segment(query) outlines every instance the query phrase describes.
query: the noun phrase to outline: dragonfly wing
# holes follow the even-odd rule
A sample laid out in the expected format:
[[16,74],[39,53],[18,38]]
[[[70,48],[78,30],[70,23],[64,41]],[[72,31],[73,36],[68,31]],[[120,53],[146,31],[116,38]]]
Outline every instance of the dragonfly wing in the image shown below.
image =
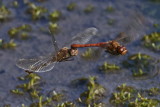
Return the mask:
[[98,31],[97,28],[93,27],[89,28],[88,28],[84,31],[79,33],[70,40],[72,41],[69,41],[69,42],[64,45],[67,46],[70,44],[84,44],[88,42],[92,37],[96,35]]
[[50,29],[49,31],[52,37],[52,42],[55,49],[55,52],[58,53],[59,49],[59,48],[56,41],[55,37],[52,31]]
[[42,57],[44,58],[40,57],[42,58],[37,59],[39,58],[35,59],[20,59],[17,63],[16,65],[20,68],[22,68],[22,69],[34,72],[43,72],[50,71],[55,66],[56,62],[57,61],[51,61],[53,60],[49,57]]

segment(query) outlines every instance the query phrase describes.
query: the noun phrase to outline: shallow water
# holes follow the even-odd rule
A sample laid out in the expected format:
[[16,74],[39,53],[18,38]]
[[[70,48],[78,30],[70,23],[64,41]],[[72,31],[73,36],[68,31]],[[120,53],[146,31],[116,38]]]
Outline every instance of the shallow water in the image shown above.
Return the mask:
[[[67,94],[68,100],[71,101],[77,98],[81,92],[81,89],[75,89],[70,86],[70,82],[75,79],[83,77],[96,76],[98,77],[98,83],[104,86],[107,90],[107,97],[105,97],[104,102],[109,104],[108,101],[111,93],[115,91],[115,88],[125,82],[128,85],[134,86],[139,89],[148,89],[152,87],[160,88],[160,81],[159,74],[152,78],[147,79],[143,80],[135,80],[132,76],[131,71],[124,68],[121,72],[113,74],[103,74],[98,72],[98,66],[103,64],[104,61],[120,65],[123,60],[127,59],[128,56],[139,52],[147,54],[156,58],[160,58],[160,55],[156,52],[143,47],[140,42],[140,39],[146,34],[157,31],[160,31],[160,28],[154,28],[153,25],[155,23],[160,24],[160,14],[158,10],[160,9],[160,3],[152,3],[147,0],[120,0],[116,1],[110,0],[84,0],[76,1],[76,3],[78,6],[75,10],[70,12],[66,10],[66,6],[71,2],[75,2],[74,0],[48,0],[45,2],[36,4],[46,7],[50,12],[57,9],[61,11],[64,17],[58,23],[60,27],[60,32],[55,36],[60,48],[73,36],[80,32],[89,27],[95,27],[99,30],[97,36],[90,41],[89,43],[102,42],[114,39],[119,32],[125,32],[132,39],[126,46],[128,50],[128,54],[123,56],[115,56],[103,53],[100,59],[93,61],[86,61],[77,56],[74,61],[58,63],[50,72],[43,73],[39,73],[45,83],[42,88],[44,93],[47,93],[48,91],[55,90],[61,92],[63,89]],[[22,24],[29,24],[33,27],[33,31],[29,34],[33,37],[25,41],[21,40],[14,40],[19,45],[13,50],[0,50],[0,106],[3,106],[5,104],[9,104],[13,107],[21,106],[22,103],[28,105],[33,102],[32,100],[13,95],[10,92],[11,89],[15,89],[15,87],[22,83],[16,78],[27,74],[20,69],[16,66],[16,61],[20,58],[29,58],[38,56],[42,56],[50,53],[54,50],[51,39],[50,35],[40,32],[39,29],[41,27],[47,28],[48,20],[41,20],[33,22],[28,15],[24,14],[24,11],[26,8],[20,0],[20,8],[13,8],[10,4],[12,0],[4,0],[3,3],[12,11],[13,15],[12,14],[13,19],[7,22],[0,24],[0,31],[1,33],[0,38],[1,38],[7,41],[10,39],[7,33],[10,27],[15,27]],[[89,4],[95,5],[95,10],[89,14],[84,14],[83,9]],[[104,10],[107,6],[112,6],[116,11],[112,13],[108,13]],[[112,19],[116,21],[113,25],[109,25],[108,21]],[[85,50],[83,49],[78,50],[82,53]],[[160,100],[160,95],[156,98]]]

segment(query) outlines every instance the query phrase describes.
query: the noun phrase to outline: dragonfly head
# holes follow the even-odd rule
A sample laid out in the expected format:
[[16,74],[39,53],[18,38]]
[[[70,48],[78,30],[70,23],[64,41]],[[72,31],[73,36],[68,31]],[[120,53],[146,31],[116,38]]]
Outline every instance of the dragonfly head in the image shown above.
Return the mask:
[[76,48],[72,49],[70,49],[69,52],[71,56],[77,56],[78,54],[78,49]]
[[122,55],[124,55],[128,52],[127,51],[126,47],[122,46],[117,46],[117,52]]

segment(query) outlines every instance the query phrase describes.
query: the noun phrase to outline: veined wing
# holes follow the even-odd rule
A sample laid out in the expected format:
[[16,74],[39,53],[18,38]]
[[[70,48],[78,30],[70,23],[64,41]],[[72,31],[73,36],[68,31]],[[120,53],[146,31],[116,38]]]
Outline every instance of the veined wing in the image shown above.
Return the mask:
[[98,31],[97,28],[93,27],[89,28],[88,28],[82,32],[78,33],[76,36],[72,37],[72,39],[68,42],[64,45],[67,46],[71,44],[84,44],[88,42],[92,37],[96,35]]
[[22,68],[22,69],[34,72],[46,72],[51,70],[55,66],[56,62],[55,60],[54,62],[52,57],[54,56],[50,56],[48,57],[43,57],[35,59],[19,59],[16,65],[20,68]]
[[56,41],[55,37],[52,31],[49,29],[50,35],[51,33],[52,41],[53,45],[55,49],[55,53],[58,53],[59,49],[59,48]]

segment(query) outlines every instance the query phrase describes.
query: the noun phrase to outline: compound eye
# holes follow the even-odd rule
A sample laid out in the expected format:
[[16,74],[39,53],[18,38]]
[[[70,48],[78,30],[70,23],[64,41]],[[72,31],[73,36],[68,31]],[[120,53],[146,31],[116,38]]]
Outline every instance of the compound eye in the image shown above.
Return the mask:
[[127,51],[126,47],[122,46],[119,46],[118,49],[118,53],[122,55],[124,55],[128,52]]

